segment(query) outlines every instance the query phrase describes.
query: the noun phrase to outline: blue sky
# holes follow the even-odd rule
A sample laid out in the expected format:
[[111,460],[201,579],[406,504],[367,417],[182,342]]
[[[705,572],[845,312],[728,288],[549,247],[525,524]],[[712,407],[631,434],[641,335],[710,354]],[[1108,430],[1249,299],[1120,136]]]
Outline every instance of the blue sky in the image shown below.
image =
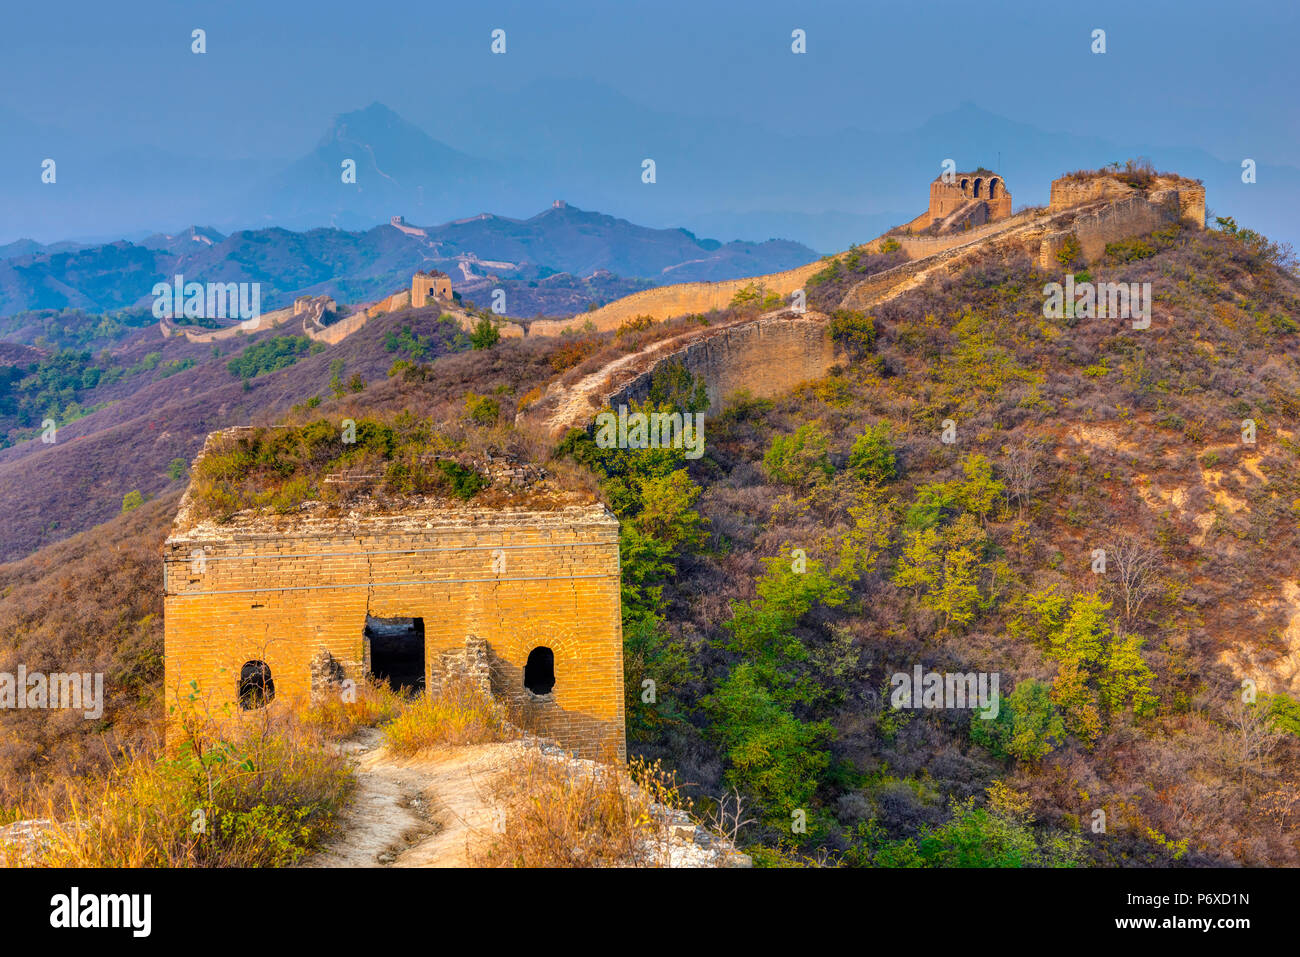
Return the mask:
[[[1295,98],[1300,5],[1294,2],[949,3],[681,2],[530,2],[463,5],[400,2],[149,0],[135,3],[8,4],[0,37],[0,104],[14,112],[115,143],[160,145],[206,128],[234,155],[297,155],[312,145],[331,115],[379,100],[406,116],[435,115],[438,100],[481,85],[510,91],[541,75],[593,78],[651,107],[699,115],[724,114],[782,128],[824,131],[847,125],[882,130],[908,127],[965,99],[1042,127],[1085,135],[1110,126],[1143,125],[1150,141],[1195,146],[1226,160],[1247,154],[1272,163],[1294,163],[1300,148]],[[791,56],[789,34],[795,26],[808,31],[808,54]],[[208,55],[191,55],[189,34],[197,26],[208,31]],[[489,54],[489,32],[497,26],[507,30],[507,55]],[[1093,28],[1106,29],[1108,53],[1097,57],[1088,50]]]
[[[54,7],[10,4],[0,29],[0,139],[8,126],[20,148],[0,153],[0,204],[11,207],[9,223],[0,212],[0,243],[29,234],[45,241],[181,228],[203,211],[178,203],[138,157],[151,151],[211,159],[293,162],[313,149],[335,115],[381,102],[434,137],[464,152],[510,164],[552,164],[525,198],[473,199],[510,215],[528,215],[555,196],[583,199],[580,185],[608,171],[601,147],[618,142],[613,162],[637,169],[642,154],[667,157],[661,191],[589,189],[586,201],[649,225],[682,225],[726,238],[796,235],[823,249],[916,210],[942,156],[916,156],[885,198],[870,189],[909,132],[947,115],[934,145],[940,150],[965,103],[1010,122],[982,139],[983,115],[967,124],[964,143],[979,145],[957,161],[993,163],[1007,138],[1023,144],[1070,140],[1064,154],[1035,165],[1030,155],[1005,157],[1016,201],[1042,201],[1058,163],[1094,164],[1144,153],[1196,166],[1191,175],[1214,176],[1210,206],[1248,211],[1281,235],[1294,220],[1300,149],[1295,43],[1300,37],[1300,4],[1293,0],[1097,2],[745,2],[600,0],[505,2],[468,5],[348,0],[143,0],[114,4],[73,1]],[[740,147],[731,162],[772,167],[756,175],[709,179],[724,152],[715,143],[697,152],[690,171],[681,139],[700,136],[701,125]],[[808,197],[828,182],[816,164],[862,156],[862,189],[834,188],[802,209],[771,183]],[[60,144],[68,186],[57,209],[29,175],[47,138]],[[1267,172],[1256,189],[1243,194],[1232,173],[1247,156]],[[550,112],[567,116],[562,140],[545,145],[546,124],[520,122]],[[672,195],[674,154],[702,188]],[[596,169],[560,176],[573,149],[598,157]],[[189,49],[194,28],[207,31],[207,54],[197,57]],[[791,30],[806,30],[807,54],[791,54]],[[506,30],[507,54],[490,53],[491,31]],[[1090,52],[1092,30],[1106,30],[1106,54]],[[448,207],[435,212],[446,219],[481,211]],[[586,109],[598,120],[587,130],[572,121]],[[111,154],[133,152],[119,176]],[[655,127],[645,144],[635,135],[642,122]],[[250,186],[268,167],[248,164]],[[806,159],[790,141],[814,142]],[[827,224],[842,213],[855,218],[839,228]],[[610,116],[630,117],[616,135]],[[1036,136],[1018,136],[1015,124],[1032,127]]]

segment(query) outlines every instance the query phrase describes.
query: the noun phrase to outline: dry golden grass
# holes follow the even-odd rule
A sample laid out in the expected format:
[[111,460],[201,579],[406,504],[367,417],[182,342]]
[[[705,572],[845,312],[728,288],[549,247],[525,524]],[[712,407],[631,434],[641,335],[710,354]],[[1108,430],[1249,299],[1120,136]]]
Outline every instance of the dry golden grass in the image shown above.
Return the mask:
[[300,714],[303,724],[332,739],[341,740],[349,737],[359,729],[376,727],[394,719],[407,704],[407,700],[386,682],[369,677],[353,688],[350,695],[340,694],[326,697],[305,707]]
[[633,760],[626,769],[615,765],[583,764],[554,759],[536,751],[525,751],[501,779],[496,797],[507,807],[502,829],[470,853],[473,865],[496,867],[559,867],[664,866],[667,862],[671,822],[665,811],[688,808],[673,778],[658,765]]
[[124,753],[104,778],[86,779],[69,776],[53,783],[41,800],[24,807],[22,817],[56,820],[31,849],[0,849],[0,863],[65,867],[274,867],[294,864],[331,832],[354,783],[344,755],[287,710],[271,707],[256,720],[234,723],[191,712],[182,718],[182,742],[165,758]]
[[424,695],[405,703],[384,729],[388,746],[394,753],[408,755],[436,746],[478,744],[508,740],[512,735],[508,716],[503,706],[467,680],[446,681],[437,695]]

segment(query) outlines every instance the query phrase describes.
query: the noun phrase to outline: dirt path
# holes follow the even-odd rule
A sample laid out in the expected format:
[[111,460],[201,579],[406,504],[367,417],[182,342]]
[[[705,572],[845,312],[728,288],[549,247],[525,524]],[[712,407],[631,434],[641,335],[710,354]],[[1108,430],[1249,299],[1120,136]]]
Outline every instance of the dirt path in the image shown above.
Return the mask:
[[491,800],[492,785],[517,751],[517,744],[491,744],[448,749],[410,758],[392,756],[384,745],[381,732],[369,728],[342,745],[356,762],[357,790],[342,819],[340,836],[302,864],[308,867],[454,867],[467,865],[467,848],[493,828],[496,813]]

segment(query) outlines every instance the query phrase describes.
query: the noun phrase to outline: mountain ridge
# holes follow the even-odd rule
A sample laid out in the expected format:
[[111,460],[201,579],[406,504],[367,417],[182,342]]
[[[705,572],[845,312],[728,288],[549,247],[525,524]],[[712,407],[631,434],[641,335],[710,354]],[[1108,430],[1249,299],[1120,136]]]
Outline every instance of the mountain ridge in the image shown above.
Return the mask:
[[[99,311],[146,308],[152,303],[152,285],[184,273],[191,281],[262,282],[262,307],[279,308],[300,294],[328,294],[344,302],[374,298],[408,284],[412,272],[432,267],[448,271],[455,287],[475,287],[488,277],[534,283],[557,273],[569,273],[580,279],[613,278],[651,282],[731,279],[778,271],[816,259],[815,251],[787,239],[755,242],[702,240],[685,229],[655,229],[602,213],[559,203],[524,220],[487,213],[423,228],[407,223],[407,232],[386,223],[360,232],[322,227],[299,232],[278,226],[223,234],[211,227],[192,226],[175,234],[155,234],[135,243],[121,240],[96,246],[26,244],[19,254],[0,258],[0,317],[38,309],[78,308]],[[526,300],[539,311],[568,310],[569,300],[534,298]]]

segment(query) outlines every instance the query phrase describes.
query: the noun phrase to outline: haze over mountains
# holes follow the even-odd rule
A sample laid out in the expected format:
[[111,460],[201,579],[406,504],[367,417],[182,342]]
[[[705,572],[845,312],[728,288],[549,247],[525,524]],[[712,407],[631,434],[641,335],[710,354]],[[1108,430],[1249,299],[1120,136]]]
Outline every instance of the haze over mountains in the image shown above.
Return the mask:
[[[414,270],[439,268],[451,275],[454,287],[473,299],[490,278],[525,282],[532,291],[525,297],[511,297],[513,315],[531,315],[539,311],[570,312],[651,284],[742,277],[789,269],[817,258],[810,248],[788,241],[719,243],[679,229],[652,229],[559,202],[525,221],[487,214],[431,227],[380,225],[358,233],[329,227],[300,233],[280,228],[240,231],[227,236],[211,228],[191,228],[176,234],[154,234],[136,243],[122,241],[94,246],[60,243],[46,247],[24,240],[0,248],[0,316],[28,310],[74,308],[97,311],[150,306],[154,284],[180,274],[199,282],[260,282],[263,308],[276,308],[303,294],[328,294],[345,303],[377,298],[407,285]],[[580,291],[563,282],[539,282],[566,274],[588,283]]]
[[[1063,170],[1146,155],[1157,167],[1204,179],[1211,207],[1286,242],[1300,240],[1300,233],[1284,214],[1300,200],[1300,171],[1258,160],[1257,183],[1242,184],[1240,162],[1226,162],[1201,149],[1147,143],[1141,124],[1103,124],[1095,137],[1053,132],[1049,119],[1030,125],[963,101],[905,130],[866,130],[870,113],[846,112],[844,128],[833,133],[804,133],[796,125],[770,125],[652,109],[602,84],[586,80],[543,78],[512,92],[481,88],[432,100],[424,115],[404,118],[380,103],[337,115],[316,142],[296,158],[226,156],[220,137],[187,154],[194,137],[178,137],[174,152],[143,148],[103,153],[79,135],[6,111],[0,115],[10,146],[0,158],[0,241],[132,238],[204,222],[224,232],[253,227],[368,229],[396,214],[418,223],[446,222],[485,212],[525,219],[557,198],[655,227],[679,226],[722,239],[790,238],[822,253],[844,249],[913,216],[925,203],[925,183],[948,157],[964,168],[983,164],[1004,173],[1017,205],[1046,202],[1049,181]],[[40,162],[58,157],[58,182],[40,183]],[[341,183],[341,163],[356,160],[356,184]],[[642,160],[656,162],[656,182],[642,183]]]

